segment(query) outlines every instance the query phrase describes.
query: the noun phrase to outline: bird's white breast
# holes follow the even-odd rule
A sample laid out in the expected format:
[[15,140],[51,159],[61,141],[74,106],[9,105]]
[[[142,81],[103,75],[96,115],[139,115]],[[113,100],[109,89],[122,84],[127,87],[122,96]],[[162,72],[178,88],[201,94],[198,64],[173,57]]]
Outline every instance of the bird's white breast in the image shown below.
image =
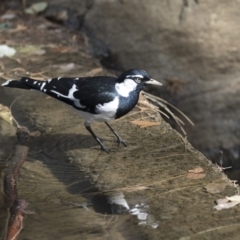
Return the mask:
[[115,97],[113,101],[107,103],[101,104],[96,105],[96,112],[101,114],[102,113],[106,113],[115,114],[118,108],[119,104],[119,98],[117,97]]
[[119,98],[117,97],[112,101],[107,103],[101,104],[96,105],[95,112],[96,110],[96,114],[93,114],[85,111],[77,110],[76,110],[79,114],[81,117],[85,119],[85,125],[89,125],[93,122],[108,122],[115,119],[115,117],[119,104]]

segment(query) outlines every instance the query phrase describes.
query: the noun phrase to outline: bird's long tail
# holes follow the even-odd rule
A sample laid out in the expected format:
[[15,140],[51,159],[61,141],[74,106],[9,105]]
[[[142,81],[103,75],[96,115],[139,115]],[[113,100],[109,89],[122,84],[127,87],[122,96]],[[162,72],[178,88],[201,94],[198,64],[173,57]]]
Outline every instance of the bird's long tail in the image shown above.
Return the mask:
[[44,81],[37,80],[26,77],[23,77],[19,80],[9,80],[2,84],[2,86],[6,87],[17,88],[25,89],[32,90],[30,89],[36,90],[43,91],[43,89],[46,84],[46,82]]

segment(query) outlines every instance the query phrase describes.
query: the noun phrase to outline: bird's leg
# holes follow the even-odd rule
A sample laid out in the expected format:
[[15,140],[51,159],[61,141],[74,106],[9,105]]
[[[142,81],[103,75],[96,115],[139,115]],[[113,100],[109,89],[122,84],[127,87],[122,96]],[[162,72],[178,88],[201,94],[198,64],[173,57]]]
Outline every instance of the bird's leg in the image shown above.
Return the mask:
[[120,146],[122,144],[126,147],[127,146],[127,142],[122,139],[118,134],[116,131],[114,131],[112,127],[106,122],[105,123],[117,138],[118,145]]
[[92,130],[90,126],[91,125],[85,125],[86,128],[91,134],[101,147],[101,151],[102,150],[108,153],[109,153],[108,149],[106,148],[100,140],[95,134]]

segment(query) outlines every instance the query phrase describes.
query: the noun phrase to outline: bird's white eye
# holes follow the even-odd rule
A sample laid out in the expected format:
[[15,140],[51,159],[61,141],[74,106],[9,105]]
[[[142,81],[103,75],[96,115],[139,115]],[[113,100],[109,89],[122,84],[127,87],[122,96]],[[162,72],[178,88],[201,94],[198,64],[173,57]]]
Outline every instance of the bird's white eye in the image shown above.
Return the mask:
[[135,81],[136,83],[140,83],[141,81],[141,79],[140,78],[136,78]]

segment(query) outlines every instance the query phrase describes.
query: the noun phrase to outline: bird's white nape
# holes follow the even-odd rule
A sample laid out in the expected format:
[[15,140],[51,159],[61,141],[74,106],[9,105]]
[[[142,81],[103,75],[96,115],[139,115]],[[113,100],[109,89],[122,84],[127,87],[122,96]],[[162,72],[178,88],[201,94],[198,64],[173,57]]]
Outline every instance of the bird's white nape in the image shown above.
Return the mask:
[[137,83],[132,79],[128,78],[126,79],[122,82],[121,83],[117,83],[115,86],[116,90],[118,93],[120,95],[124,97],[128,97],[130,92],[134,91],[136,89],[137,85]]

